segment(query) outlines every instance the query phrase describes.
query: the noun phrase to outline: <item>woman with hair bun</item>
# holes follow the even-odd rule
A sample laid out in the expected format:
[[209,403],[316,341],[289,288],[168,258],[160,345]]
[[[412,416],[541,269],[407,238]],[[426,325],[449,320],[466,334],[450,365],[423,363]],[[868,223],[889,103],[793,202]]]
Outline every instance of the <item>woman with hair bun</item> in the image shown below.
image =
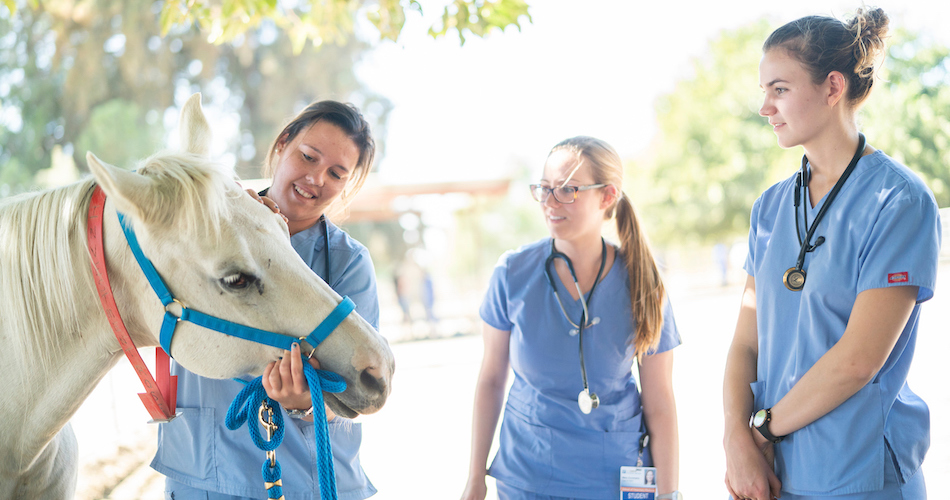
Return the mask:
[[[680,500],[677,416],[672,384],[673,350],[681,341],[656,263],[629,198],[622,193],[623,167],[619,154],[605,142],[589,137],[575,137],[558,143],[549,153],[539,182],[529,187],[543,214],[551,236],[504,254],[496,265],[480,310],[483,326],[484,353],[474,401],[471,459],[464,500],[484,500],[487,474],[495,478],[499,499],[616,499],[620,493],[621,466],[656,467],[657,498]],[[505,402],[497,455],[486,472],[486,464],[505,395],[509,366],[516,375]],[[620,248],[603,240],[604,220],[616,219]],[[635,364],[643,386],[639,387],[631,372]]]
[[873,88],[876,67],[883,55],[888,19],[883,10],[862,8],[847,22],[812,15],[789,23],[774,31],[766,40],[760,65],[760,85],[766,94],[759,113],[768,119],[782,148],[803,147],[801,170],[765,191],[752,207],[748,258],[744,267],[749,274],[725,371],[724,390],[726,486],[735,499],[926,499],[925,483],[920,468],[929,445],[929,409],[905,382],[915,349],[921,304],[933,297],[941,236],[939,214],[932,193],[912,171],[869,144],[856,124],[856,113]]

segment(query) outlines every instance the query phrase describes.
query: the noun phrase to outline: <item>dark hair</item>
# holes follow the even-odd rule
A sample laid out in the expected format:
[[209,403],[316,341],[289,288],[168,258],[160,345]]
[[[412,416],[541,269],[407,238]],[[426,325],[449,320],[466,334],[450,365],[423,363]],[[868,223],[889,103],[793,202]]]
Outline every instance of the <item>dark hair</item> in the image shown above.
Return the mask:
[[860,105],[868,96],[875,80],[875,68],[884,53],[884,40],[888,31],[889,19],[882,9],[861,7],[850,20],[843,22],[831,17],[819,16],[808,16],[788,23],[772,32],[763,45],[763,53],[775,48],[784,49],[808,70],[815,84],[823,82],[832,71],[840,71],[848,83],[847,101],[855,106]]
[[351,197],[362,187],[374,162],[375,144],[369,125],[355,105],[330,100],[312,102],[286,125],[269,147],[264,163],[263,174],[267,177],[273,176],[280,147],[292,141],[300,133],[319,121],[323,121],[333,124],[346,134],[358,148],[359,152],[355,173],[341,197],[344,208],[349,202]]
[[660,341],[663,322],[663,304],[666,294],[664,285],[646,236],[640,224],[632,203],[622,190],[624,168],[621,158],[615,149],[602,140],[586,136],[578,136],[561,141],[550,150],[549,155],[560,150],[566,150],[577,156],[578,168],[582,162],[588,162],[595,183],[614,185],[618,190],[617,202],[605,212],[605,219],[615,218],[617,230],[621,245],[620,255],[628,271],[631,311],[636,324],[636,329],[631,342],[637,357],[654,352]]

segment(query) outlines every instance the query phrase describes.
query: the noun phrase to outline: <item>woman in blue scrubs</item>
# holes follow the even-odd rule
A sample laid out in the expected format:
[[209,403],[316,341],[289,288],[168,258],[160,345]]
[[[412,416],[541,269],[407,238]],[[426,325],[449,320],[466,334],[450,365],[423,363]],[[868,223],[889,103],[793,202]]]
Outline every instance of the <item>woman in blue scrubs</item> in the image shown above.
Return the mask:
[[[619,496],[621,466],[655,467],[659,498],[679,498],[677,417],[672,385],[673,351],[680,339],[656,264],[629,199],[621,191],[623,168],[619,155],[608,144],[594,138],[576,137],[557,144],[549,153],[540,183],[530,186],[552,236],[503,255],[493,273],[480,313],[483,323],[484,355],[474,401],[471,463],[463,500],[486,498],[486,474],[495,477],[499,499],[558,498],[615,499]],[[485,469],[505,394],[510,365],[515,377],[507,397],[498,451],[489,470]],[[602,226],[609,218],[616,218],[620,249],[602,239]],[[642,384],[642,395],[631,372],[635,360]],[[649,431],[649,445],[640,439]]]
[[[355,107],[331,100],[312,103],[285,127],[272,144],[265,162],[265,175],[274,178],[263,202],[286,217],[293,247],[305,262],[338,293],[354,300],[357,312],[378,329],[379,308],[374,268],[367,249],[325,218],[328,209],[344,206],[361,187],[373,163],[375,147],[368,124]],[[182,415],[159,427],[158,449],[151,467],[166,476],[166,498],[177,500],[208,499],[231,500],[258,499],[267,497],[260,471],[265,454],[255,446],[245,429],[228,430],[224,422],[230,403],[244,386],[237,381],[202,378],[173,363],[172,375],[178,375],[178,409]],[[282,470],[282,489],[286,500],[312,500],[320,497],[318,463],[314,452],[315,440],[309,388],[303,373],[298,345],[265,370],[262,382],[269,395],[284,407],[285,435],[277,454]],[[329,433],[340,500],[361,500],[377,492],[360,466],[361,425],[335,415],[327,408]]]
[[765,41],[759,79],[766,96],[759,114],[768,118],[782,148],[801,146],[805,152],[800,172],[768,189],[753,205],[746,270],[749,274],[724,375],[726,485],[733,498],[742,499],[926,499],[921,466],[929,444],[929,412],[926,404],[907,386],[906,379],[915,348],[921,304],[933,296],[940,241],[939,214],[932,194],[911,170],[866,143],[856,124],[856,113],[874,85],[876,63],[883,54],[888,18],[881,9],[861,9],[847,23],[826,17],[806,17],[780,27]]

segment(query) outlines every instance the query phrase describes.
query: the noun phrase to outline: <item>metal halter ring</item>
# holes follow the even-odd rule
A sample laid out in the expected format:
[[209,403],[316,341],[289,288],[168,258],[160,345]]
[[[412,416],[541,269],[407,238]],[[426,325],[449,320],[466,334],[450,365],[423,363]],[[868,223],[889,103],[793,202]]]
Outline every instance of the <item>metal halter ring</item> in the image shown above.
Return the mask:
[[176,317],[178,322],[182,321],[182,316],[184,312],[187,307],[183,302],[176,298],[172,298],[172,301],[168,303],[165,307],[166,312],[170,313],[169,308],[173,303],[177,303],[181,309],[180,314]]
[[[316,347],[313,347],[309,354],[308,356],[307,354],[307,360],[309,361],[313,356],[316,350]],[[299,337],[298,340],[304,343],[307,339],[307,337]]]

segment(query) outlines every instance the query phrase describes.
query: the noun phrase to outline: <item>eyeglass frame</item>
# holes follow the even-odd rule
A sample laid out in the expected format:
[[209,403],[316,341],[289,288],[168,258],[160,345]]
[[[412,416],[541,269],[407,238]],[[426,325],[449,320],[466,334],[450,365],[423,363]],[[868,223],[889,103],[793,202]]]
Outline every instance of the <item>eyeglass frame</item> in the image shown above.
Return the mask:
[[[552,188],[541,184],[530,184],[529,187],[533,198],[540,203],[545,203],[549,197],[553,195],[555,200],[561,204],[571,204],[575,202],[579,193],[577,192],[606,187],[609,185],[607,184],[594,184],[579,186],[573,186],[565,185]],[[568,201],[563,201],[555,194],[555,190],[564,189],[570,187],[573,191],[573,197]],[[542,196],[539,200],[535,193],[537,189],[541,189]]]

